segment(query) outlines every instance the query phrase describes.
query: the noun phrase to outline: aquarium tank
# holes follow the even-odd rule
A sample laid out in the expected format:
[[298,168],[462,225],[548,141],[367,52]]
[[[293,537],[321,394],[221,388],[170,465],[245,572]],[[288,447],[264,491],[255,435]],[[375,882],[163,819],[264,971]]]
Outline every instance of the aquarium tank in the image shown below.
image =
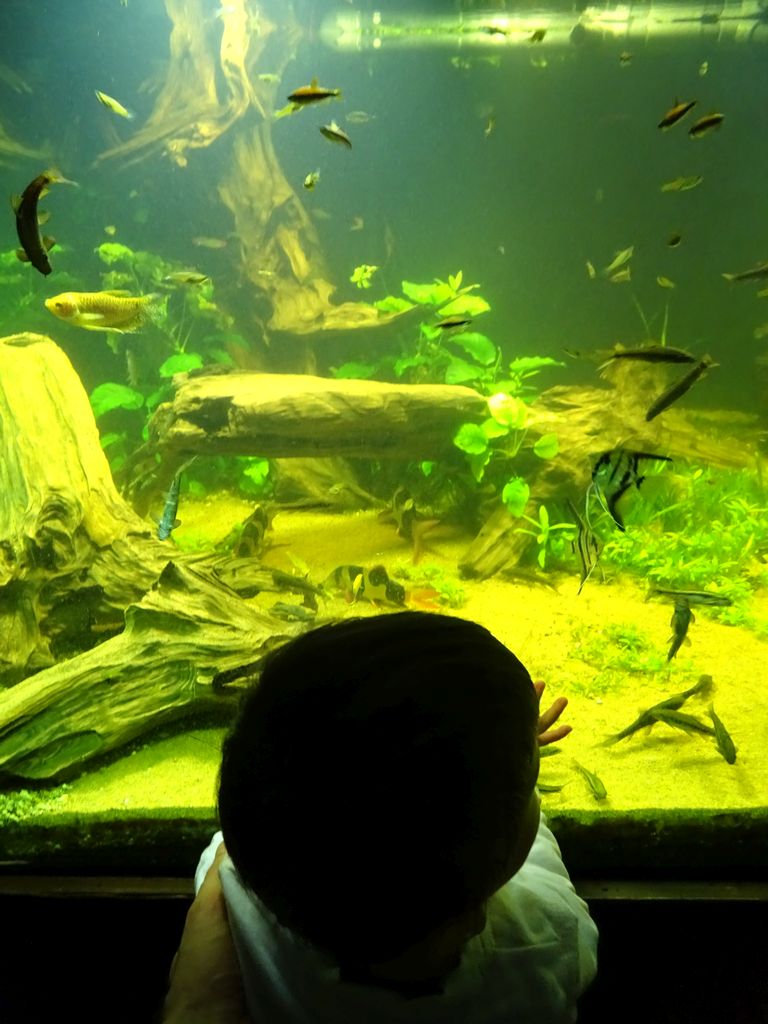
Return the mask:
[[545,811],[576,871],[759,871],[768,861],[768,728],[764,704],[768,630],[768,207],[763,169],[768,159],[768,8],[762,0],[583,5],[461,0],[80,0],[76,5],[5,0],[0,11],[0,177],[8,197],[0,269],[0,862],[39,870],[189,870],[215,825],[215,787],[222,737],[268,652],[321,622],[407,609],[444,612],[480,622],[519,656],[550,697],[566,696],[571,736],[545,751],[538,782]]

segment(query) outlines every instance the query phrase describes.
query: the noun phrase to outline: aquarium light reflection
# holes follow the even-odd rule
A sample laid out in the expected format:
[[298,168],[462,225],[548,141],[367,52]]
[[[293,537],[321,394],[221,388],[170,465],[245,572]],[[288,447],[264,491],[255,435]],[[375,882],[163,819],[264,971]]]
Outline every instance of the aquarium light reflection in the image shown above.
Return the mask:
[[581,12],[534,9],[507,14],[475,12],[436,13],[339,10],[327,15],[320,26],[320,37],[327,46],[339,50],[428,47],[501,49],[543,43],[546,47],[579,44],[593,38],[629,41],[699,37],[711,41],[768,41],[768,13],[759,0],[738,0],[738,2],[695,5],[680,3],[597,5],[588,7]]

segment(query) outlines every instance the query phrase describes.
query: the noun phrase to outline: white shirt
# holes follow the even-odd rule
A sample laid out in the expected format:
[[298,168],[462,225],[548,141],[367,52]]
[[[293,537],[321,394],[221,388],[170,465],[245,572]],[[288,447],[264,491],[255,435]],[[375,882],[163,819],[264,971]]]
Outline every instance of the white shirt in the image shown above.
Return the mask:
[[[386,989],[339,981],[339,973],[331,958],[311,947],[278,923],[269,910],[243,886],[229,857],[221,863],[220,876],[244,983],[248,1008],[254,1024],[450,1024],[572,1024],[576,1019],[576,1000],[596,975],[597,929],[583,900],[576,894],[560,854],[559,847],[542,814],[536,838],[523,867],[488,901],[486,928],[466,944],[460,966],[448,977],[443,994],[408,998]],[[201,857],[194,884],[198,890],[223,837],[219,831]]]

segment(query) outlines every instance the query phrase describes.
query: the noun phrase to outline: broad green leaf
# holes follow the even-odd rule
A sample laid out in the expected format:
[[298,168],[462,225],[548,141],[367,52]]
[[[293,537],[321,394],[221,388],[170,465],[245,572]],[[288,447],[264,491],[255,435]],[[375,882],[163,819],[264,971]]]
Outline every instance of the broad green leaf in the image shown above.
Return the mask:
[[470,423],[464,423],[459,429],[453,438],[453,442],[456,447],[470,455],[478,455],[486,452],[488,448],[488,441],[481,425]]
[[426,359],[422,356],[416,356],[404,357],[399,359],[394,362],[393,367],[395,374],[400,378],[409,369],[424,365]]
[[523,377],[529,376],[548,366],[565,366],[565,363],[549,357],[523,357],[513,360],[509,365],[509,369],[510,373]]
[[463,277],[463,273],[460,269],[456,275],[448,275],[448,281],[453,291],[456,292],[460,289]]
[[522,515],[529,499],[530,493],[530,488],[526,481],[521,477],[517,476],[510,479],[504,487],[502,491],[502,501],[512,516],[517,517]]
[[462,359],[451,356],[445,374],[445,383],[450,384],[461,384],[469,381],[476,380],[482,375],[482,369],[476,364],[472,364]]
[[192,352],[188,353],[184,352],[175,354],[163,362],[159,368],[158,372],[161,377],[169,378],[178,373],[184,372],[202,367],[203,363],[202,357],[197,353]]
[[490,440],[507,435],[509,431],[507,427],[501,424],[496,420],[492,418],[489,418],[482,423],[481,428],[486,438]]
[[420,463],[420,468],[422,473],[425,477],[429,477],[433,471],[436,464],[434,461],[425,460]]
[[499,392],[491,396],[487,400],[489,412],[495,420],[509,429],[520,430],[524,428],[527,420],[527,406],[523,401],[504,392]]
[[376,363],[367,363],[351,361],[343,364],[339,367],[333,368],[332,372],[337,379],[370,379],[375,373],[378,367]]
[[486,336],[478,332],[462,332],[451,336],[446,340],[461,347],[479,363],[484,366],[488,366],[495,361],[497,354],[497,349],[493,342]]
[[462,315],[475,316],[487,311],[491,308],[488,302],[479,296],[464,294],[455,298],[444,306],[439,311],[441,316],[457,315]]
[[540,459],[549,459],[558,454],[559,448],[559,442],[557,433],[548,433],[541,436],[535,443],[533,447],[534,452]]
[[389,295],[384,298],[373,303],[374,307],[383,312],[402,312],[414,308],[414,303],[403,298]]
[[451,288],[446,282],[436,281],[430,284],[420,284],[406,281],[402,281],[402,290],[405,295],[414,302],[423,305],[438,305],[450,299],[453,293]]
[[130,263],[134,261],[136,255],[132,249],[120,243],[112,242],[106,242],[99,245],[94,251],[97,252],[102,261],[110,265],[116,262],[123,261]]
[[102,449],[106,450],[106,449],[115,444],[125,441],[127,437],[126,433],[109,432],[100,437],[100,442]]
[[485,452],[468,456],[471,474],[477,483],[481,482],[484,476],[485,468],[490,460],[491,456],[491,450]]
[[96,419],[100,418],[103,414],[115,408],[138,409],[144,405],[144,396],[139,392],[124,385],[112,382],[105,382],[94,389],[90,396],[90,402]]
[[244,476],[248,477],[254,483],[258,486],[263,485],[266,480],[270,470],[270,462],[266,459],[253,459],[242,471]]

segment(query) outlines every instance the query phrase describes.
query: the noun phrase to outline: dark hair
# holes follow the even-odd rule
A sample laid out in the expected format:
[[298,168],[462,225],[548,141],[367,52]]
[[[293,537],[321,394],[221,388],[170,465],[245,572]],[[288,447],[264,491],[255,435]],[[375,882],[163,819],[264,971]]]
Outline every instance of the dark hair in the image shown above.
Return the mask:
[[538,701],[528,672],[513,654],[480,625],[458,618],[422,612],[401,612],[348,620],[318,628],[292,641],[267,657],[258,685],[246,695],[238,720],[224,744],[218,799],[219,814],[227,849],[242,880],[285,925],[347,966],[366,965],[390,959],[451,918],[480,905],[506,880],[504,871],[535,781]]

